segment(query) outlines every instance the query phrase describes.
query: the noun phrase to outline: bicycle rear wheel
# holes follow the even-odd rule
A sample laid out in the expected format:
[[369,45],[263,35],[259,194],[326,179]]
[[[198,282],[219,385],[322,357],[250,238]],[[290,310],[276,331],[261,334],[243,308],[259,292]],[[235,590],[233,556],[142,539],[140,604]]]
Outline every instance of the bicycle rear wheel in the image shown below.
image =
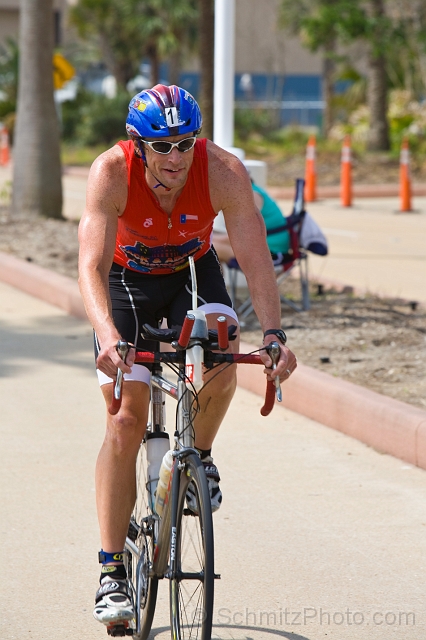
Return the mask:
[[[214,592],[214,551],[213,528],[210,498],[207,482],[203,465],[195,454],[190,454],[185,460],[185,467],[180,476],[180,481],[176,529],[172,528],[171,561],[172,570],[170,578],[170,609],[172,638],[179,640],[211,640]],[[186,491],[191,481],[196,497],[197,515],[190,511],[185,505]],[[172,561],[175,534],[175,564]]]
[[157,521],[154,517],[150,505],[147,487],[147,466],[146,447],[144,442],[140,445],[136,466],[136,489],[137,495],[134,509],[132,514],[125,546],[128,553],[128,562],[127,569],[133,595],[135,611],[134,630],[133,636],[134,640],[146,640],[150,632],[155,610],[158,586],[158,578],[151,575],[156,534],[157,530]]

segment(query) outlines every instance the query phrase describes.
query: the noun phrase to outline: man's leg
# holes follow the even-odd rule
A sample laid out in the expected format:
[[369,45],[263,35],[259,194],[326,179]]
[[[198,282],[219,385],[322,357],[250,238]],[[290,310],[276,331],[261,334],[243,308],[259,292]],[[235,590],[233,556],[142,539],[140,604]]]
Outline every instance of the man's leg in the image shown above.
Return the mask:
[[[148,417],[149,397],[149,388],[147,384],[141,382],[126,380],[123,386],[123,399],[120,411],[114,417],[107,412],[107,424],[105,438],[98,457],[96,468],[96,497],[102,547],[103,551],[112,552],[121,551],[124,547],[129,522],[136,496],[135,463],[141,441],[145,432]],[[108,407],[111,401],[113,384],[112,383],[101,386]]]
[[[202,450],[207,450],[211,448],[212,444],[227,411],[236,389],[236,365],[234,364],[229,366],[225,365],[215,368],[211,371],[205,373],[204,380],[205,384],[199,395],[200,405],[200,411],[197,415],[195,421],[195,429],[196,433],[195,446]],[[213,329],[217,329],[217,317],[225,314],[214,313],[210,313],[206,315],[209,328]],[[229,343],[229,348],[227,352],[234,353],[238,353],[239,349],[239,332],[237,338]],[[235,324],[235,318],[227,316],[228,325]]]
[[[100,586],[96,594],[94,616],[99,621],[107,625],[127,622],[134,617],[131,595],[126,580],[126,571],[120,555],[124,548],[129,523],[136,496],[135,464],[140,444],[146,429],[149,399],[149,386],[141,381],[126,380],[123,386],[123,397],[121,409],[114,417],[107,413],[107,425],[105,438],[98,457],[96,468],[96,497],[102,547],[103,553]],[[101,385],[107,407],[111,402],[113,383]]]

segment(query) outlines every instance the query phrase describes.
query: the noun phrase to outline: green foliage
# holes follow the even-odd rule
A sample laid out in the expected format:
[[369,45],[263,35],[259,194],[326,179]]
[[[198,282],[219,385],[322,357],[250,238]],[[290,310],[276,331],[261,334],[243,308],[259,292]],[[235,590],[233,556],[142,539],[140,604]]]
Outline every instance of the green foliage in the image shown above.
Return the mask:
[[87,40],[95,36],[98,40],[104,61],[120,86],[124,88],[129,80],[137,74],[142,58],[147,57],[157,64],[160,59],[180,55],[183,50],[193,44],[195,36],[195,27],[198,17],[198,3],[194,0],[111,0],[80,0],[70,11],[70,22],[76,27],[80,37]]
[[13,39],[8,38],[5,45],[0,46],[0,90],[3,99],[0,99],[0,119],[3,120],[9,114],[13,113],[16,109],[18,78],[18,67],[19,55],[17,43]]
[[242,140],[247,140],[253,133],[261,136],[271,132],[274,128],[274,118],[270,110],[262,109],[257,109],[235,108],[235,120],[234,118],[236,136]]
[[94,94],[80,88],[75,100],[64,102],[62,106],[62,140],[81,146],[109,145],[118,140],[126,137],[125,125],[128,109],[128,104],[131,96],[126,92],[119,92],[115,98],[108,98],[102,95]]
[[75,138],[77,134],[77,129],[82,119],[82,111],[84,107],[88,107],[95,102],[95,96],[80,86],[74,100],[65,101],[62,105],[61,109],[62,131],[62,138],[65,140],[71,140]]
[[80,121],[75,129],[75,139],[84,145],[111,144],[118,140],[126,137],[125,122],[128,111],[128,104],[131,96],[125,92],[121,92],[114,98],[106,98],[105,96],[95,95],[89,100],[85,100],[80,109]]
[[362,39],[369,41],[375,55],[387,52],[394,46],[394,40],[396,33],[396,26],[387,14],[381,15],[376,9],[376,3],[362,0],[302,0],[296,3],[292,0],[281,0],[281,9],[280,22],[283,27],[300,36],[305,45],[313,51],[325,47],[332,41],[338,41],[344,43]]
[[16,103],[11,101],[5,100],[1,101],[0,99],[0,120],[2,121],[5,116],[15,111],[16,107]]
[[4,125],[8,131],[9,135],[9,141],[10,145],[13,145],[14,141],[14,134],[16,119],[16,113],[15,111],[7,113],[2,119],[2,121]]
[[[409,141],[411,151],[416,154],[426,151],[426,104],[419,102],[413,98],[410,92],[402,90],[392,90],[390,94],[389,105],[387,117],[389,122],[391,143],[391,152],[395,157],[399,155],[402,139],[406,137]],[[346,134],[351,134],[353,144],[360,150],[364,149],[368,139],[369,123],[369,112],[367,107],[362,104],[352,112],[346,122],[337,124],[333,128],[330,134],[331,140],[341,141]]]
[[102,144],[94,146],[85,146],[75,141],[63,141],[61,145],[61,156],[63,165],[82,166],[90,166],[99,155],[108,149],[112,145],[108,144]]
[[272,132],[266,137],[272,142],[283,145],[288,149],[300,149],[305,147],[308,141],[310,134],[308,130],[295,126],[288,126]]

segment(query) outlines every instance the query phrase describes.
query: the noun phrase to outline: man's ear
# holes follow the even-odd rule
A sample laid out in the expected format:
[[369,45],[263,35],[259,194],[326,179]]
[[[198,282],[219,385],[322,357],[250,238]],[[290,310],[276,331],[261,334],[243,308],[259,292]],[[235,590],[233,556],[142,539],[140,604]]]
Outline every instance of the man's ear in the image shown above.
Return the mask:
[[140,150],[137,139],[136,138],[132,136],[131,139],[133,143],[135,152],[137,156],[138,154],[139,158],[141,154],[140,151]]

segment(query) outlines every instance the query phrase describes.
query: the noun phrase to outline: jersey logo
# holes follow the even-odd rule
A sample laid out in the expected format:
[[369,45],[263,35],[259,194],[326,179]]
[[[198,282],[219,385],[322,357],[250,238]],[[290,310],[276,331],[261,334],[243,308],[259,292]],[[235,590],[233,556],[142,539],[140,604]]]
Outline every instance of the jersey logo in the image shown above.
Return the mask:
[[198,221],[198,215],[181,214],[180,217],[180,223],[183,224],[190,222]]
[[144,221],[143,226],[146,228],[148,228],[154,224],[152,218],[148,218]]
[[167,245],[154,247],[150,247],[138,241],[133,245],[119,245],[120,249],[125,255],[127,259],[127,265],[131,269],[147,273],[154,271],[158,273],[169,271],[177,271],[187,266],[189,255],[194,255],[205,243],[198,238],[194,238],[181,245]]

